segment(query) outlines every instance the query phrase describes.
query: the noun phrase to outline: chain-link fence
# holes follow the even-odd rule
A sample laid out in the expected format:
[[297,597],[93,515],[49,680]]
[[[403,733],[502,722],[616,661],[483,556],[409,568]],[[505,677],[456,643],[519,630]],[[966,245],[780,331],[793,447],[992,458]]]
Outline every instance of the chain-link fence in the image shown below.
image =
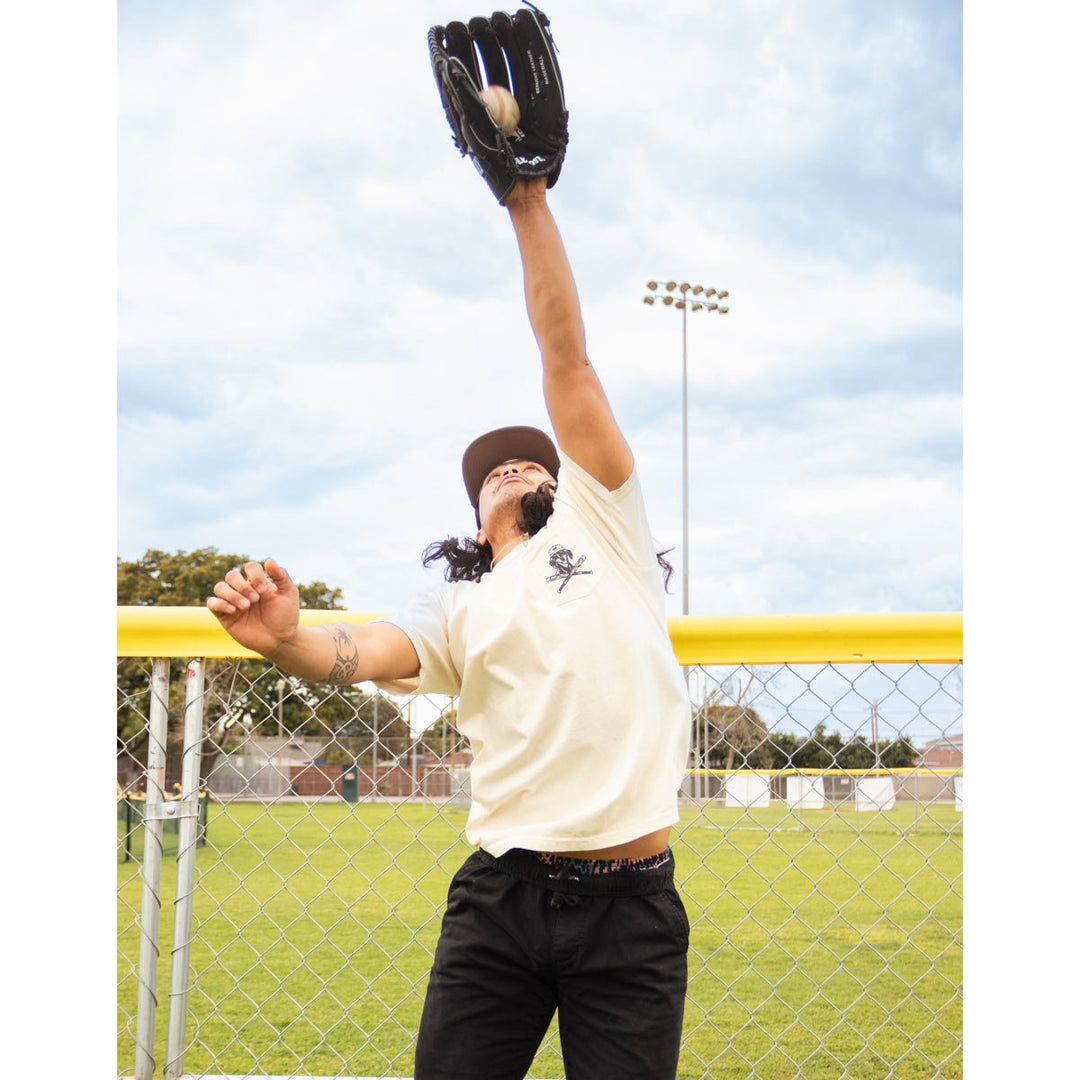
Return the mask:
[[[119,665],[118,806],[140,793],[139,814],[118,828],[119,1066],[122,1075],[406,1077],[449,879],[469,852],[462,832],[468,805],[468,747],[456,732],[454,700],[392,699],[362,686],[334,689],[293,679],[257,660],[154,661],[122,660]],[[687,669],[695,729],[674,843],[677,879],[691,919],[690,977],[680,1078],[961,1077],[962,668],[958,662],[696,666]],[[562,1077],[556,1022],[532,1065],[533,1078]]]

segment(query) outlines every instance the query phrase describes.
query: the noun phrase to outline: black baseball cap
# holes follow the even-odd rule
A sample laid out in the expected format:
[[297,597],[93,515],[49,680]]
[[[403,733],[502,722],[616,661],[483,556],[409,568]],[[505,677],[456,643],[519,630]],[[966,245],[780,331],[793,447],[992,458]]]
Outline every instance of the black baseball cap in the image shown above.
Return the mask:
[[555,444],[542,430],[526,426],[512,426],[493,430],[475,439],[465,450],[462,461],[462,473],[470,501],[477,513],[477,522],[479,526],[478,501],[483,482],[494,467],[508,460],[519,459],[533,461],[543,466],[553,477],[557,477],[560,463]]

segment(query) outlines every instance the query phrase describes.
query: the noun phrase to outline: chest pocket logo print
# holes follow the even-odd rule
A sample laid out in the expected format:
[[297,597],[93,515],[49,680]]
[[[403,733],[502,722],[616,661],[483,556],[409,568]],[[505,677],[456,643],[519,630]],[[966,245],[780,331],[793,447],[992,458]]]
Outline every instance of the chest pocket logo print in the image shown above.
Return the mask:
[[573,577],[581,575],[591,575],[593,571],[580,569],[586,558],[584,555],[578,558],[575,563],[572,551],[558,544],[549,547],[549,564],[555,570],[554,574],[546,578],[547,582],[561,581],[557,593],[561,594],[566,586]]

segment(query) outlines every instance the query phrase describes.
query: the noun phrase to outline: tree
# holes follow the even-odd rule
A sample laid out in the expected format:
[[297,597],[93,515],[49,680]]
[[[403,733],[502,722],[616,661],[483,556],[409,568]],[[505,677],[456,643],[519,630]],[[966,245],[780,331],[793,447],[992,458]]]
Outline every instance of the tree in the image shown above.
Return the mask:
[[467,744],[457,727],[458,712],[455,698],[453,699],[434,721],[416,739],[417,748],[420,753],[444,758],[449,754],[467,748]]
[[709,691],[696,711],[696,723],[702,725],[707,759],[709,766],[730,769],[737,767],[768,767],[771,761],[767,726],[751,703],[755,684],[763,687],[773,673],[773,669],[751,666],[733,671],[720,684]]
[[917,756],[917,752],[909,737],[905,735],[897,739],[881,744],[880,759],[881,768],[904,768],[913,766]]
[[[286,732],[325,731],[313,708],[321,695],[307,684],[286,677],[280,688],[272,665],[265,660],[213,661],[204,664],[208,690],[204,714],[204,774],[211,767],[215,756],[244,740],[256,724],[267,733],[276,733],[279,719]],[[136,561],[117,560],[117,604],[128,606],[202,606],[215,585],[230,570],[250,560],[250,556],[220,552],[214,547],[172,553],[151,549]],[[120,774],[142,773],[146,763],[149,664],[138,658],[118,659],[117,755]],[[297,585],[302,608],[324,610],[344,609],[342,590],[318,581]],[[181,736],[179,723],[174,722],[183,710],[183,701],[174,690],[184,669],[184,658],[170,660],[170,740],[167,749],[176,752]]]
[[698,710],[699,722],[704,721],[708,764],[713,767],[728,769],[739,767],[746,766],[752,753],[768,741],[767,727],[756,710],[746,704],[732,704],[720,702],[718,690],[710,692]]
[[826,733],[824,722],[819,722],[810,734],[799,742],[792,756],[791,766],[796,768],[813,769],[821,769],[837,767],[836,762],[844,742],[838,732]]
[[[172,553],[150,549],[137,561],[127,562],[117,558],[117,605],[202,606],[212,594],[214,584],[230,570],[251,561],[251,556],[219,553],[216,548],[208,547],[186,552],[182,550]],[[340,588],[331,588],[321,580],[306,585],[297,583],[301,607],[313,609],[341,609],[343,596]]]
[[902,768],[911,766],[915,760],[916,752],[909,738],[905,736],[878,745],[879,757],[875,759],[875,746],[861,734],[845,741],[839,732],[826,733],[824,722],[820,722],[808,735],[802,737],[786,732],[773,732],[768,738],[775,755],[775,767],[784,768],[819,769],[839,768],[853,771],[874,768],[876,764],[883,768]]
[[326,693],[315,705],[319,732],[331,741],[321,757],[328,764],[385,764],[404,755],[409,749],[412,741],[410,728],[398,705],[390,698],[378,692],[369,694],[354,685],[341,687]]
[[769,738],[770,755],[771,759],[770,764],[763,767],[768,767],[784,769],[792,767],[792,762],[799,747],[800,741],[799,737],[793,733],[782,731],[773,731]]

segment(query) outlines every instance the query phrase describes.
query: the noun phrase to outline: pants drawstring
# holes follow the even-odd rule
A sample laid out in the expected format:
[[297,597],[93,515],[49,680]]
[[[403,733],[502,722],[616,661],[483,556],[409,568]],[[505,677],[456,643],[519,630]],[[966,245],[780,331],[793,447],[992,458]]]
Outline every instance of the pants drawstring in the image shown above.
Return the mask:
[[[557,909],[563,906],[573,907],[580,903],[580,896],[574,893],[561,892],[554,888],[549,902],[551,907]],[[561,881],[578,880],[570,874],[568,866],[564,863],[560,867],[558,873],[549,875],[551,879],[557,882]]]

